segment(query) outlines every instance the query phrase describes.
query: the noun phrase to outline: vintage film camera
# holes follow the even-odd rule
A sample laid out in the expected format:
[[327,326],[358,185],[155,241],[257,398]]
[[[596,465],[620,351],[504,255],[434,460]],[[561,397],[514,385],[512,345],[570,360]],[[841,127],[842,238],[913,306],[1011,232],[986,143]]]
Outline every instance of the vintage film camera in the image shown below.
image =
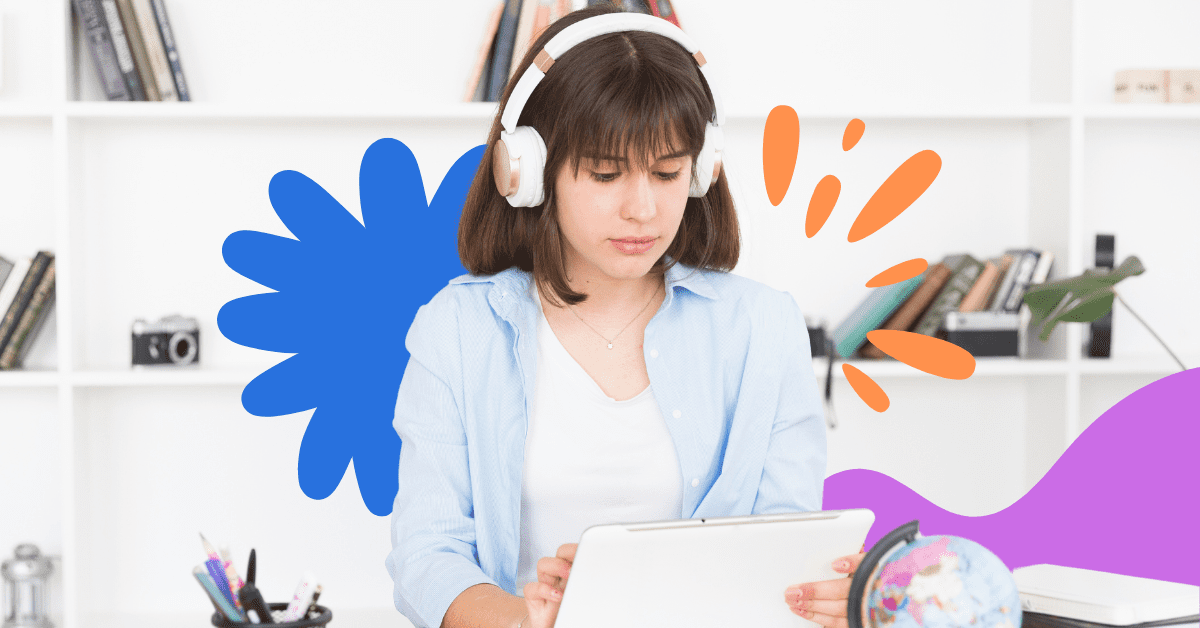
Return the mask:
[[175,365],[179,366],[197,364],[199,360],[199,333],[196,319],[179,315],[170,315],[148,324],[144,319],[136,319],[132,326],[132,362],[133,366],[146,365]]

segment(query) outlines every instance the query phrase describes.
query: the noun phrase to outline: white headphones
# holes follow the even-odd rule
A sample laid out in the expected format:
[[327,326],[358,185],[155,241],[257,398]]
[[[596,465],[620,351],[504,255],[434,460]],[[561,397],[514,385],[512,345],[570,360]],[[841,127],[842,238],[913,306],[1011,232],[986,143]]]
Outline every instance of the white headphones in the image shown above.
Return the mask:
[[707,122],[703,146],[697,158],[689,192],[690,197],[703,197],[718,177],[722,164],[724,110],[720,99],[705,66],[706,60],[693,40],[680,29],[666,20],[655,16],[633,13],[612,13],[584,19],[565,28],[549,41],[516,83],[501,119],[503,129],[493,151],[493,172],[497,189],[513,207],[534,207],[544,201],[543,176],[547,152],[544,141],[533,127],[516,126],[522,110],[534,89],[557,58],[577,44],[593,37],[620,31],[645,31],[662,35],[682,45],[696,60],[712,92],[716,111],[716,123]]

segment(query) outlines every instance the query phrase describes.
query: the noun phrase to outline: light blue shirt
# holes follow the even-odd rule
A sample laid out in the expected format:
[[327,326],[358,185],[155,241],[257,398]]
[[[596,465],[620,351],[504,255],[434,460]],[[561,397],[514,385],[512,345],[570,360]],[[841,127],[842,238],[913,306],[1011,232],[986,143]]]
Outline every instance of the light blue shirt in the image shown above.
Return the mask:
[[[519,553],[520,509],[524,448],[537,360],[536,333],[538,306],[531,289],[532,274],[514,267],[493,275],[456,277],[418,311],[405,339],[410,356],[398,394],[394,425],[402,441],[399,463],[399,486],[391,521],[392,549],[385,562],[394,582],[394,604],[415,626],[438,628],[450,603],[469,586],[487,582],[515,595]],[[790,294],[740,276],[677,264],[666,273],[667,296],[645,329],[643,351],[650,385],[676,449],[684,484],[680,519],[820,510],[827,462],[825,425],[802,311]]]

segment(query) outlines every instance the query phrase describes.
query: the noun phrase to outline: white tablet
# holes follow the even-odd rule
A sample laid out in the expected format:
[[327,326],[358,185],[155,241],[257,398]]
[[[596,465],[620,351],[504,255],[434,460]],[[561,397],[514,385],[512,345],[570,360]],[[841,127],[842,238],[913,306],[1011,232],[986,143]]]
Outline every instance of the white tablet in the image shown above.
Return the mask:
[[676,520],[591,526],[582,534],[556,620],[556,628],[610,628],[614,626],[640,626],[694,628],[712,626],[752,626],[756,628],[785,628],[810,627],[818,625],[791,612],[785,601],[785,589],[794,584],[847,577],[831,569],[834,559],[860,552],[875,515],[868,509],[845,510]]

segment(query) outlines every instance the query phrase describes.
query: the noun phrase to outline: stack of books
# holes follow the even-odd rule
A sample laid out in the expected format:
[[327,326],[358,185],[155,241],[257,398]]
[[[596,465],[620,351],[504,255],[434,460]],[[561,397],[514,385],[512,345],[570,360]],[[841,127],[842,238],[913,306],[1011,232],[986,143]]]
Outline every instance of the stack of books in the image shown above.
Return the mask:
[[1130,69],[1115,72],[1114,102],[1121,103],[1200,103],[1200,69],[1177,69],[1173,70],[1155,69]]
[[1030,285],[1047,281],[1055,257],[1048,249],[1008,249],[1002,256],[980,260],[966,253],[949,254],[917,276],[895,284],[874,288],[852,313],[831,332],[831,340],[838,355],[843,358],[857,357],[879,359],[889,357],[866,339],[867,333],[877,329],[902,330],[945,339],[943,324],[951,312],[989,312],[1021,314],[1022,325],[1028,322],[1029,310],[1022,300]]
[[73,9],[89,47],[108,101],[191,101],[178,52],[163,0],[72,0]]
[[1017,568],[1013,572],[1022,607],[1022,628],[1149,628],[1163,626],[1178,628],[1196,628],[1200,623],[1200,587],[1184,584],[1085,569],[1045,564]]
[[636,12],[662,17],[679,27],[679,23],[670,0],[500,0],[493,8],[486,24],[474,67],[470,73],[463,98],[464,102],[498,102],[508,81],[512,76],[531,45],[548,25],[572,11],[598,4],[614,4],[630,12]]
[[48,251],[39,251],[33,258],[21,257],[13,260],[0,256],[0,316],[0,369],[20,368],[34,340],[40,331],[55,300],[55,255]]

